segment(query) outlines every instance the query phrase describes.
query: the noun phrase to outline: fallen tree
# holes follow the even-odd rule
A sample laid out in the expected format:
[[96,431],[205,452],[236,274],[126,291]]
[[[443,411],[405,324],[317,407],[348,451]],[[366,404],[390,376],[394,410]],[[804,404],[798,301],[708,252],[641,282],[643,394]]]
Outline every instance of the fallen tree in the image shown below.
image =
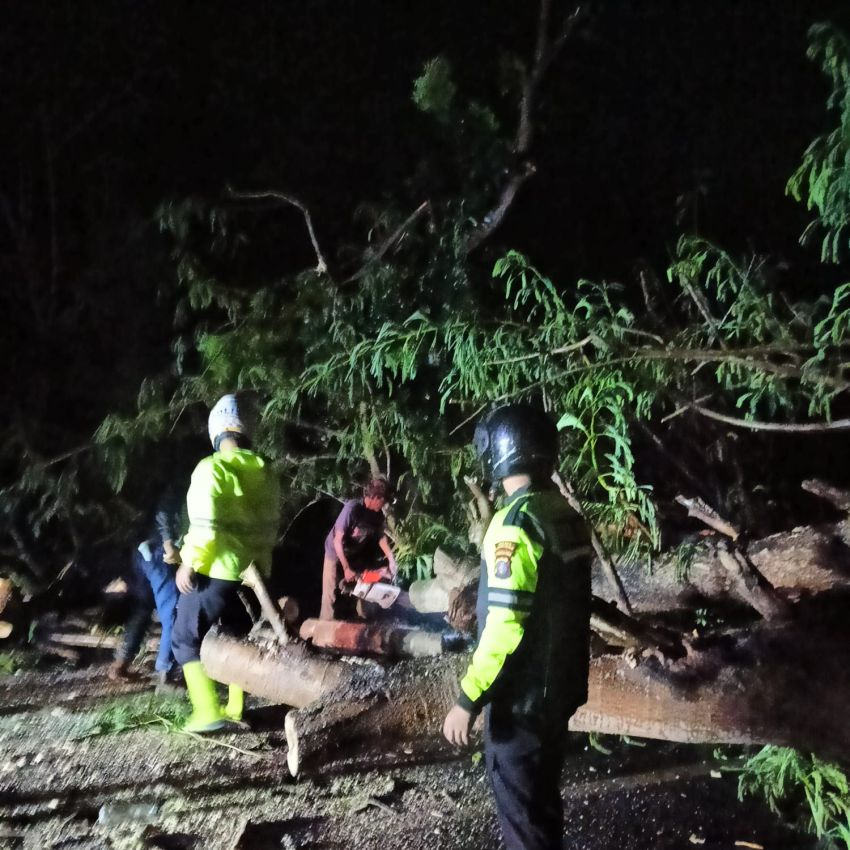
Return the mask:
[[[591,660],[588,701],[571,720],[570,729],[694,743],[782,744],[833,757],[850,757],[850,730],[843,715],[847,699],[846,671],[850,656],[849,629],[818,616],[803,625],[796,622],[732,631],[684,644],[677,657],[658,648],[601,654]],[[451,752],[440,736],[442,718],[457,696],[457,681],[469,657],[453,656],[381,666],[370,661],[358,664],[317,655],[304,646],[264,647],[211,633],[204,642],[201,658],[210,674],[219,681],[238,683],[252,693],[293,707],[286,717],[289,769],[298,776],[342,757],[366,758],[400,750],[409,757],[430,757]]]

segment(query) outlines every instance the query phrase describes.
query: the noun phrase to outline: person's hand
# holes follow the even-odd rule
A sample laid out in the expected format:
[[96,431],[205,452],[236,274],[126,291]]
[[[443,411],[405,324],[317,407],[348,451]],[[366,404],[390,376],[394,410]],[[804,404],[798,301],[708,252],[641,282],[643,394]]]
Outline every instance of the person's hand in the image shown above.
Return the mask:
[[193,571],[188,564],[182,564],[178,569],[176,573],[175,580],[178,590],[184,594],[190,594],[194,589],[194,584]]
[[446,716],[443,726],[443,736],[451,743],[458,746],[465,746],[469,744],[469,733],[473,720],[471,712],[456,704],[451,709]]
[[176,565],[180,564],[180,556],[179,551],[172,541],[168,540],[163,543],[163,562],[170,565]]
[[342,565],[343,570],[344,578],[347,583],[353,583],[357,581],[357,577],[353,570],[347,565]]

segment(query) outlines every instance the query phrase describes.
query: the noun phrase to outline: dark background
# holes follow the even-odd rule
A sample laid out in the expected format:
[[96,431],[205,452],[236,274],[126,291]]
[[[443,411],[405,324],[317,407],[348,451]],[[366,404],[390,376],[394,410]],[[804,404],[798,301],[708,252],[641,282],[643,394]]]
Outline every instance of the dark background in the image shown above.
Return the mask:
[[[5,366],[0,389],[11,418],[42,421],[61,445],[64,425],[84,434],[111,408],[127,408],[142,378],[167,364],[172,304],[156,294],[173,273],[166,242],[154,223],[154,211],[162,199],[217,195],[226,187],[287,189],[310,205],[326,251],[363,236],[352,216],[357,204],[397,195],[432,138],[411,101],[411,85],[427,59],[441,53],[452,61],[461,94],[492,105],[507,128],[516,125],[508,100],[500,97],[498,65],[504,51],[531,57],[537,5],[505,0],[411,3],[340,0],[301,2],[104,2],[4,3],[0,43],[0,103],[4,127],[0,160],[0,269],[5,332],[0,347]],[[784,196],[785,183],[811,139],[830,125],[825,109],[827,82],[805,56],[808,26],[827,18],[848,28],[847,2],[644,1],[599,3],[580,37],[569,43],[543,85],[534,154],[540,173],[525,188],[495,241],[528,252],[536,264],[566,287],[580,277],[633,280],[636,263],[646,262],[662,274],[678,233],[696,228],[733,251],[752,248],[790,261],[786,287],[802,295],[833,275],[819,267],[816,249],[802,251],[796,241],[809,217],[803,207]],[[267,258],[269,274],[283,274],[313,261],[301,220],[295,210],[279,213],[279,241]],[[477,259],[486,274],[493,255],[485,251]]]

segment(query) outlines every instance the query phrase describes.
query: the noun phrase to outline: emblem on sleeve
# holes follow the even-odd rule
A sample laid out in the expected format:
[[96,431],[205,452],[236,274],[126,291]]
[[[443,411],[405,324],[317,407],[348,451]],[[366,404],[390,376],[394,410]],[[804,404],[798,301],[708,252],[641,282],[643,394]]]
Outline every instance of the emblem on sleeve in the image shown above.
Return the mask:
[[510,577],[512,573],[511,562],[512,557],[516,550],[517,546],[514,542],[502,542],[496,544],[495,551],[494,573],[496,578],[501,579],[505,579]]

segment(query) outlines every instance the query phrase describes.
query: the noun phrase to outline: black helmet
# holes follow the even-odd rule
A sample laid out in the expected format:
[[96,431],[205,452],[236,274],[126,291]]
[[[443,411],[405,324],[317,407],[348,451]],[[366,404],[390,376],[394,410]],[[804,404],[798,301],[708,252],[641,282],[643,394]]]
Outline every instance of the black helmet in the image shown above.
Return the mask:
[[473,442],[477,457],[482,461],[486,474],[493,480],[500,480],[511,475],[524,474],[548,478],[556,467],[558,452],[558,433],[555,425],[547,414],[527,404],[511,404],[497,408],[485,416],[476,426]]

